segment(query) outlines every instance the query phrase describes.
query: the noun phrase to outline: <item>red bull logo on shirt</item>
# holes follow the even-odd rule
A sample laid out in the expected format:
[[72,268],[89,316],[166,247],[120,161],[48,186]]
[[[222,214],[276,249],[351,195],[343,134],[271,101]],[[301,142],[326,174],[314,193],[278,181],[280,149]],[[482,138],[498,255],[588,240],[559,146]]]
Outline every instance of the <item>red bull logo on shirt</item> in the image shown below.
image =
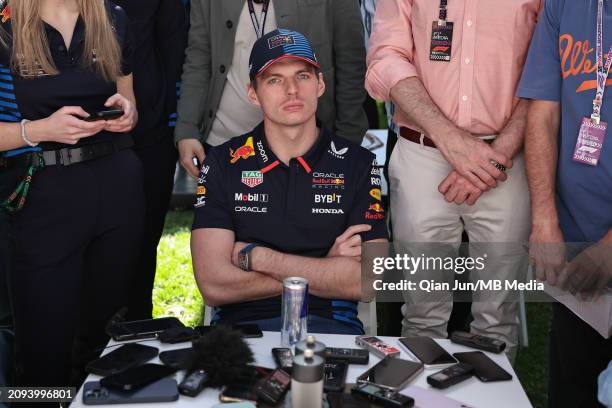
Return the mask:
[[255,152],[253,142],[253,137],[249,137],[244,145],[235,150],[235,151],[230,148],[230,155],[231,159],[229,163],[234,164],[240,159],[246,160],[250,157],[255,155]]

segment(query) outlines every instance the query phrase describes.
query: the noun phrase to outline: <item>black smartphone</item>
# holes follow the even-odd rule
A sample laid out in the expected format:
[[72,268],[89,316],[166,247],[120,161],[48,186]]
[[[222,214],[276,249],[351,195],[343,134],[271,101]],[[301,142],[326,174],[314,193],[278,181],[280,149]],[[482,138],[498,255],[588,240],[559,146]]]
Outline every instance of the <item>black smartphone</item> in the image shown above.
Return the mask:
[[124,115],[124,111],[120,109],[111,109],[107,110],[103,110],[91,113],[89,117],[81,119],[88,122],[103,120],[111,120],[116,119]]
[[160,353],[159,356],[160,361],[165,365],[173,368],[179,370],[190,368],[189,367],[190,362],[195,358],[195,354],[192,347],[184,348],[172,350],[165,351]]
[[423,364],[398,358],[384,358],[357,378],[357,383],[367,383],[374,384],[386,389],[393,391],[397,391],[403,388],[419,374],[423,371]]
[[132,391],[145,386],[162,378],[167,377],[175,373],[176,369],[164,365],[154,364],[144,364],[139,366],[130,368],[122,372],[105,377],[100,380],[100,384],[105,387],[123,391]]
[[277,367],[282,368],[290,374],[293,363],[293,358],[294,358],[292,350],[289,348],[281,347],[276,348],[272,348],[271,351]]
[[330,408],[370,408],[370,404],[364,399],[352,394],[342,393],[327,393],[327,401],[329,404]]
[[88,363],[85,370],[90,373],[102,376],[107,376],[115,374],[125,370],[129,368],[137,366],[154,358],[158,355],[159,350],[155,347],[134,343],[129,343],[123,345],[96,359]]
[[244,338],[259,338],[263,337],[263,334],[260,328],[257,324],[237,324],[233,326],[233,328],[241,332]]
[[274,370],[268,368],[256,366],[252,366],[253,370],[252,375],[250,379],[241,383],[231,385],[225,388],[219,395],[219,400],[223,402],[240,402],[244,401],[251,402],[255,404],[258,398],[256,390],[257,384],[271,374]]
[[200,336],[193,328],[189,327],[172,327],[174,328],[167,329],[157,335],[160,342],[165,343],[174,344],[184,342],[192,341]]
[[324,365],[324,392],[342,392],[344,388],[348,369],[348,364],[346,361],[342,361],[326,361]]
[[88,382],[83,385],[83,403],[86,405],[99,405],[139,403],[169,402],[177,400],[179,396],[177,382],[171,378],[164,378],[160,380],[132,392],[120,391],[102,386],[98,381]]
[[465,363],[473,367],[475,376],[480,380],[484,382],[505,381],[512,380],[512,375],[506,371],[481,351],[475,351],[473,352],[466,352],[456,353],[452,354],[462,363]]
[[410,337],[404,337],[399,339],[399,343],[412,355],[424,364],[425,368],[436,368],[456,364],[457,360],[439,345],[436,341],[428,337],[412,336]]
[[164,317],[164,318],[119,322],[113,325],[108,328],[108,334],[116,341],[121,341],[148,338],[154,338],[160,333],[168,329],[178,327],[186,327],[175,317]]

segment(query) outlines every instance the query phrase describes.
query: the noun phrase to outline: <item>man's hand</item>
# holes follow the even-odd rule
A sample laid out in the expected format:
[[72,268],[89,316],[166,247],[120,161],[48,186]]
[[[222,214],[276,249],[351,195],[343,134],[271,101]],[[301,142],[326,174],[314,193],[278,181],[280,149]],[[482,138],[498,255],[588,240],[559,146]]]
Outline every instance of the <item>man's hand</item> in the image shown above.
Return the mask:
[[455,170],[452,170],[447,176],[438,186],[438,190],[444,197],[446,201],[450,203],[453,202],[458,205],[467,202],[468,205],[474,205],[481,195],[484,192],[478,188],[466,178],[462,176]]
[[327,254],[327,257],[361,257],[361,246],[362,240],[360,234],[361,232],[365,232],[371,230],[371,226],[367,224],[359,224],[348,227],[346,231],[336,238],[334,244]]
[[460,131],[456,134],[445,137],[436,137],[436,143],[439,149],[446,159],[457,171],[461,175],[482,191],[486,191],[497,186],[497,181],[505,181],[507,177],[505,173],[496,168],[490,161],[496,162],[508,168],[512,168],[512,160],[500,153],[495,151],[490,145],[479,139],[464,131]]
[[205,158],[205,152],[202,143],[197,139],[183,139],[178,141],[178,147],[181,165],[186,170],[189,175],[195,179],[199,178],[199,173],[200,169],[193,164],[193,157],[197,157],[200,163],[203,163]]
[[589,247],[576,256],[561,272],[558,279],[558,286],[564,290],[570,290],[571,294],[581,293],[589,297],[593,296],[597,297],[606,286],[612,277],[612,243],[607,241],[605,238]]
[[535,266],[537,279],[542,281],[546,280],[550,285],[557,285],[557,279],[559,274],[566,264],[566,253],[565,244],[562,233],[557,223],[552,221],[540,222],[534,221],[530,238],[530,247],[529,251],[530,263]]

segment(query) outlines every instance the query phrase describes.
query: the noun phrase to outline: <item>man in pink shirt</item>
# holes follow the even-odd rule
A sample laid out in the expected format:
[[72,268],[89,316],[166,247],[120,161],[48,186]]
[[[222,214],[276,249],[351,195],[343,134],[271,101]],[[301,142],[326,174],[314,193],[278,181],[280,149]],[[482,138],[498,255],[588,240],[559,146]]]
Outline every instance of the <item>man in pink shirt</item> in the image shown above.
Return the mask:
[[[485,270],[479,274],[473,269],[470,279],[510,279],[526,269],[526,257],[518,256],[517,247],[529,237],[529,198],[522,151],[523,147],[526,107],[515,95],[530,41],[543,0],[379,0],[367,60],[366,88],[374,99],[394,102],[397,106],[395,120],[401,128],[400,137],[390,159],[391,211],[395,244],[422,243],[446,243],[445,248],[426,255],[455,257],[464,229],[469,236],[471,258],[481,257],[488,251]],[[489,297],[490,302],[473,302],[471,332],[502,339],[508,344],[506,351],[512,362],[515,356],[518,336],[517,304],[501,291]],[[446,339],[448,321],[452,308],[452,295],[447,293],[434,299],[420,292],[408,292],[403,309],[403,335],[422,335]],[[485,248],[477,243],[506,243]],[[427,274],[419,279],[431,279]]]

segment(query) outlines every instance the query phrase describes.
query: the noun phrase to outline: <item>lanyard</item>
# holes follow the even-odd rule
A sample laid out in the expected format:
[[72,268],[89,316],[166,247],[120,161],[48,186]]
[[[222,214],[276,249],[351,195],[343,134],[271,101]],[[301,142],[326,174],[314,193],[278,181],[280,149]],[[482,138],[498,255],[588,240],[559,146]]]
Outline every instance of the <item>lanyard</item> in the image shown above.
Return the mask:
[[268,10],[270,0],[263,0],[262,10],[260,17],[261,21],[261,25],[256,15],[254,7],[253,0],[247,0],[251,21],[256,32],[257,38],[261,38],[263,36]]
[[438,22],[439,26],[445,26],[446,24],[447,14],[447,10],[448,0],[440,0],[439,13],[439,17]]
[[612,62],[612,45],[611,45],[607,55],[605,65],[603,62],[603,0],[599,0],[598,4],[597,25],[596,42],[597,88],[595,99],[593,101],[593,111],[591,118],[595,124],[599,124],[600,120],[600,113],[607,80]]

